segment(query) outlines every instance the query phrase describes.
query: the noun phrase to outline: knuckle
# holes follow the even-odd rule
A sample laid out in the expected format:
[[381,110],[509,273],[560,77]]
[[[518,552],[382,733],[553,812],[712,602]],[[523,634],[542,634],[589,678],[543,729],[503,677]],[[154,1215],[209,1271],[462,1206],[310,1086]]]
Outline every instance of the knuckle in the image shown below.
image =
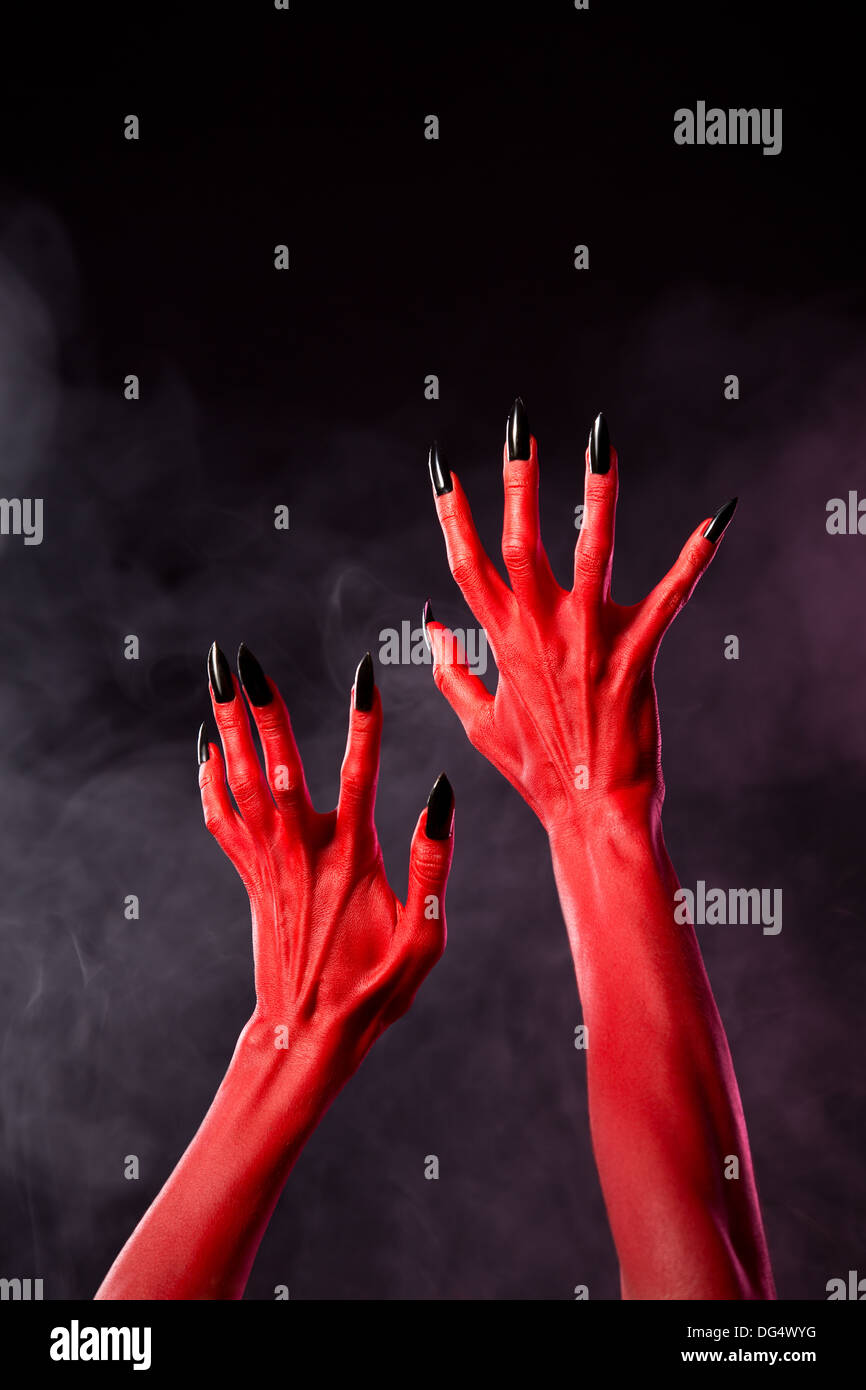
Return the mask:
[[686,594],[682,585],[678,583],[674,585],[661,595],[657,606],[659,612],[663,615],[676,615],[680,610],[685,602]]
[[294,814],[302,811],[303,805],[299,788],[295,786],[278,788],[273,790],[273,797],[276,807],[282,812],[289,814]]
[[416,843],[415,853],[413,857],[413,874],[419,889],[438,893],[442,870],[443,852],[449,841],[430,841],[422,834]]
[[600,505],[608,502],[611,497],[613,477],[610,472],[606,474],[588,474],[585,480],[584,492],[585,500],[594,502]]
[[578,547],[576,557],[576,570],[583,578],[592,579],[600,577],[604,572],[607,562],[607,553],[600,545],[589,543],[580,543]]
[[462,588],[470,586],[478,580],[478,567],[474,555],[468,550],[462,548],[451,555],[450,560],[451,573],[458,586]]
[[231,779],[230,786],[233,795],[237,803],[251,810],[264,809],[264,803],[263,790],[260,780],[248,775],[242,775]]
[[221,734],[230,739],[242,735],[247,727],[247,718],[245,710],[240,700],[236,696],[233,701],[216,706],[218,726]]
[[518,535],[509,538],[502,543],[502,557],[510,573],[526,574],[531,570],[534,557],[532,548],[524,537]]
[[505,470],[504,487],[507,494],[515,494],[520,498],[533,492],[537,485],[535,469],[529,460],[510,460]]
[[456,526],[461,523],[462,513],[461,503],[456,490],[452,490],[443,494],[436,499],[438,514],[441,522]]
[[690,571],[697,571],[703,568],[706,560],[706,554],[696,542],[692,541],[686,548],[683,558]]
[[276,701],[272,701],[270,705],[258,707],[255,712],[255,721],[260,731],[273,739],[279,739],[285,737],[287,730],[282,712],[276,705]]

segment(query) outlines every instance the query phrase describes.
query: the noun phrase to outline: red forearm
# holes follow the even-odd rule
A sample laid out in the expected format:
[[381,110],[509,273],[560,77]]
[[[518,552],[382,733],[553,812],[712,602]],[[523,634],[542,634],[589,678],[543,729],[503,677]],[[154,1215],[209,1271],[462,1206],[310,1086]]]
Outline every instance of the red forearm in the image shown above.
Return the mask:
[[273,1029],[253,1021],[243,1032],[227,1072],[200,1127],[174,1171],[118,1255],[95,1297],[99,1299],[204,1300],[241,1298],[262,1236],[290,1171],[306,1141],[345,1079],[332,1047],[301,1037],[291,1040],[288,1049],[276,1048]]
[[588,1097],[593,1146],[620,1263],[625,1298],[775,1298],[740,1099],[729,1050],[692,926],[674,921],[676,878],[665,849],[658,812],[636,813],[612,802],[598,814],[590,831],[554,833],[551,842],[555,874],[570,939],[587,1032]]

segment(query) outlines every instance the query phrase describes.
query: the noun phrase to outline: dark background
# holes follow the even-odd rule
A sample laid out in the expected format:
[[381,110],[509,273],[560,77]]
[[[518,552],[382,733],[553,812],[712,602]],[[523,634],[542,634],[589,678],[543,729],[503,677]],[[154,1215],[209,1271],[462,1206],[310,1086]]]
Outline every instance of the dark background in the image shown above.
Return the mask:
[[[827,536],[826,501],[865,486],[861,124],[854,38],[831,6],[797,10],[608,5],[338,6],[294,0],[288,14],[263,4],[74,16],[24,40],[7,30],[0,129],[0,496],[45,498],[44,544],[0,537],[0,1276],[44,1278],[46,1298],[89,1297],[201,1121],[253,1003],[248,908],[242,885],[202,825],[193,744],[207,704],[206,648],[248,642],[287,697],[316,806],[334,804],[353,668],[385,627],[418,624],[424,598],[454,627],[472,623],[448,572],[426,472],[426,448],[437,435],[468,490],[483,539],[498,553],[503,425],[514,394],[524,395],[541,453],[543,533],[559,579],[569,576],[587,430],[603,408],[622,462],[614,596],[632,603],[657,581],[695,525],[734,493],[741,504],[715,564],[665,643],[657,670],[667,788],[665,835],[682,883],[783,889],[782,934],[747,925],[697,928],[738,1071],[780,1298],[824,1299],[827,1279],[866,1269],[863,1187],[863,781],[866,758],[865,536]],[[378,667],[386,717],[377,823],[393,886],[404,893],[409,835],[434,777],[445,767],[457,791],[456,854],[448,892],[449,948],[407,1017],[383,1038],[317,1130],[293,1172],[260,1251],[246,1296],[265,1300],[284,1282],[294,1298],[568,1299],[579,1282],[597,1299],[618,1298],[617,1268],[589,1144],[583,1055],[572,1046],[580,1006],[543,835],[530,810],[469,745],[424,666]],[[673,112],[696,103],[784,108],[782,153],[674,145]],[[126,373],[141,375],[142,401],[123,401]],[[273,246],[289,243],[291,271],[273,270]],[[573,270],[574,244],[590,245],[590,272]],[[122,139],[127,113],[140,115],[141,141]],[[141,660],[123,660],[125,634],[141,637]],[[288,534],[271,525],[277,503],[292,509]],[[439,143],[422,138],[427,113],[441,117]],[[426,374],[440,375],[441,400],[424,401]],[[140,1181],[123,1179],[123,1157],[140,1157]],[[722,659],[728,633],[740,636],[740,661]],[[122,916],[127,893],[141,897],[140,921]],[[722,398],[729,372],[740,376],[740,401]],[[440,1181],[422,1177],[428,1153],[440,1157]]]

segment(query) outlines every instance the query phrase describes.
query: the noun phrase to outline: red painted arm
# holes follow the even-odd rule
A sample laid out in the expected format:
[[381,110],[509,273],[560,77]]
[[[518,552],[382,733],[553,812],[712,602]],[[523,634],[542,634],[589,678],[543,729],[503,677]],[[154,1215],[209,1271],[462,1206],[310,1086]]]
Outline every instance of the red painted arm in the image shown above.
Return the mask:
[[[676,878],[664,846],[660,816],[664,793],[653,669],[661,638],[711,560],[729,511],[722,514],[706,539],[710,518],[694,531],[671,571],[642,602],[628,608],[616,604],[609,595],[619,466],[600,416],[586,460],[584,521],[576,548],[573,589],[565,592],[553,577],[539,534],[537,445],[525,426],[523,458],[504,458],[505,512],[502,548],[510,589],[481,547],[459,479],[434,454],[430,469],[451,570],[488,639],[500,674],[495,698],[471,672],[441,623],[428,622],[436,683],[456,711],[471,741],[521,793],[547,830],[587,1028],[588,1095],[593,1146],[619,1259],[623,1297],[645,1299],[775,1298],[739,1093],[727,1044],[692,927],[674,922]],[[728,1155],[738,1158],[739,1178],[724,1177]]]
[[260,765],[240,687],[217,648],[212,654],[211,693],[226,764],[217,745],[200,742],[200,785],[206,825],[238,870],[248,891],[252,914],[256,1005],[205,1120],[171,1176],[119,1254],[96,1295],[97,1299],[240,1299],[273,1208],[297,1156],[323,1114],[383,1030],[408,1010],[419,986],[445,947],[444,893],[452,852],[453,797],[446,778],[438,781],[412,839],[407,904],[401,905],[387,883],[373,819],[383,710],[368,656],[356,676],[338,809],[322,816],[312,809],[285,703],[244,647],[243,682],[265,753],[265,772]]

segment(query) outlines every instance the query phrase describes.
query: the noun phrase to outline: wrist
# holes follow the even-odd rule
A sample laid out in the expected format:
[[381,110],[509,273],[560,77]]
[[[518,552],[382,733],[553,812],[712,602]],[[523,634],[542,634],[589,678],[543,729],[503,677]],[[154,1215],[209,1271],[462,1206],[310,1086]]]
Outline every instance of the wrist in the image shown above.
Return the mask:
[[592,963],[638,958],[674,926],[676,877],[665,847],[661,828],[661,800],[619,792],[594,803],[590,815],[573,820],[563,818],[548,832],[554,876],[578,976],[587,977]]
[[656,846],[661,836],[662,795],[648,787],[630,787],[608,792],[591,799],[573,801],[545,825],[554,860],[584,859],[588,853],[602,852],[606,849],[623,851],[630,847],[636,851],[646,846]]
[[234,1092],[241,1088],[253,1102],[253,1107],[268,1129],[275,1127],[289,1138],[310,1133],[361,1061],[353,1057],[342,1028],[336,1023],[284,1024],[255,1012],[241,1032],[223,1084]]

